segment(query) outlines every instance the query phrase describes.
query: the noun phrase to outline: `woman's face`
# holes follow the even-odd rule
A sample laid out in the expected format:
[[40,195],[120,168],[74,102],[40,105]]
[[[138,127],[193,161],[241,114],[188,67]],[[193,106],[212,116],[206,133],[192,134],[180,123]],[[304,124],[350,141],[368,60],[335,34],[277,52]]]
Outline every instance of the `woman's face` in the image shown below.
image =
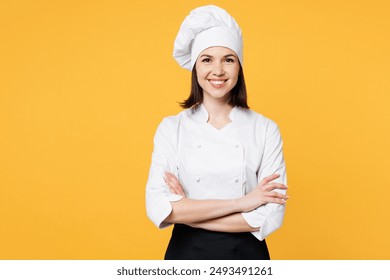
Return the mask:
[[211,99],[216,99],[222,101],[229,102],[231,89],[232,90],[237,83],[240,66],[239,60],[235,52],[228,48],[224,47],[210,47],[201,52],[197,60],[195,65],[197,73],[197,79],[199,84],[203,90],[203,97],[204,101]]

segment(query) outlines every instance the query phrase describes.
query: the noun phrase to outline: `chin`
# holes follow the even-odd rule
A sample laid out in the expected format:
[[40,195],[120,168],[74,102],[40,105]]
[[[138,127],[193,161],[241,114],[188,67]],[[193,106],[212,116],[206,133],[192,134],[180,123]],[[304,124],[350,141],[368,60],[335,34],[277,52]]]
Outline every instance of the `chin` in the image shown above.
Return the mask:
[[213,92],[215,93],[211,92],[209,92],[205,94],[209,95],[207,96],[213,99],[224,100],[222,99],[230,100],[229,93]]

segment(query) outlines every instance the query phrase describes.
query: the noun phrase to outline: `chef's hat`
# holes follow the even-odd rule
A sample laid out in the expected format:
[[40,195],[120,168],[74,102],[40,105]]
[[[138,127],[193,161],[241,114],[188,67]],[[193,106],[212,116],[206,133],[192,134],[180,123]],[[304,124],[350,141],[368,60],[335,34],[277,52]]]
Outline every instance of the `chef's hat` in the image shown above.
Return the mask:
[[191,71],[198,57],[202,51],[210,47],[217,46],[227,47],[236,53],[242,65],[243,62],[242,46],[242,37],[240,28],[234,19],[223,9],[213,5],[208,5],[197,8],[191,11],[189,15],[184,20],[181,26],[174,43],[174,47],[173,56],[180,65],[184,68]]

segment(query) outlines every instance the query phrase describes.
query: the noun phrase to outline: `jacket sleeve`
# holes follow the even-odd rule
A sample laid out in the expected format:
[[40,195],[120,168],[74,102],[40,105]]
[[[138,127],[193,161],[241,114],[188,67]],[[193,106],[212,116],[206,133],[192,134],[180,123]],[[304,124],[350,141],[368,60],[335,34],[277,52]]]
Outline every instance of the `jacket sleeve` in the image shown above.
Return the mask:
[[[280,177],[273,181],[284,184],[287,184],[286,177],[286,170],[282,148],[282,139],[277,124],[270,120],[269,119],[266,128],[264,143],[264,148],[261,162],[257,174],[257,178],[258,184],[265,177],[274,174],[280,174]],[[244,218],[249,225],[253,227],[260,227],[260,230],[256,232],[252,232],[253,235],[260,240],[265,239],[270,234],[281,227],[285,211],[285,205],[282,205],[274,203],[268,203],[248,212],[242,213]],[[274,190],[285,195],[286,190]]]
[[149,218],[157,227],[162,228],[169,226],[171,224],[163,222],[172,210],[171,201],[176,201],[181,200],[182,196],[171,193],[166,185],[164,181],[164,173],[168,171],[178,176],[176,143],[178,131],[178,122],[177,117],[168,117],[163,120],[158,127],[154,137],[154,146],[147,184],[146,187],[146,211]]

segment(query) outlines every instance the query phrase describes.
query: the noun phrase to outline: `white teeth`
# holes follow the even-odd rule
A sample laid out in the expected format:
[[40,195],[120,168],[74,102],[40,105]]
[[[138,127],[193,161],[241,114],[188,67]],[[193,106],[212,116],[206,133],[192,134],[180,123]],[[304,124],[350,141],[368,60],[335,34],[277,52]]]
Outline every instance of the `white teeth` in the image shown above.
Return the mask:
[[211,84],[220,85],[224,83],[225,81],[220,80],[216,81],[214,81],[210,80],[210,82]]

